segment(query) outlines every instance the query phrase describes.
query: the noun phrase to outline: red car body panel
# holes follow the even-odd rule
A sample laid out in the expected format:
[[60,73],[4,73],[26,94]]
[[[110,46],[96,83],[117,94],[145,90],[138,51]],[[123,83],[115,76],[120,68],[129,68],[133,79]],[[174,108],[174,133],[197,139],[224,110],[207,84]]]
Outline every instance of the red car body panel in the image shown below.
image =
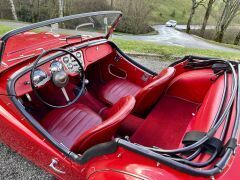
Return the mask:
[[[8,48],[4,50],[3,60],[4,65],[0,67],[1,78],[0,76],[0,89],[1,93],[0,97],[0,137],[2,141],[14,150],[41,168],[47,171],[60,179],[137,179],[205,179],[205,177],[198,177],[190,175],[174,169],[157,161],[126,149],[122,147],[118,147],[117,151],[111,154],[96,157],[84,164],[80,164],[74,161],[62,153],[31,125],[19,111],[8,96],[3,94],[8,94],[7,89],[7,83],[12,74],[23,67],[34,61],[36,56],[42,52],[35,49],[39,48],[33,46],[23,54],[27,54],[36,53],[34,57],[30,60],[23,58],[19,61],[9,61],[6,59],[13,59],[19,57],[19,53],[9,53],[16,49],[20,49],[22,43],[30,43],[23,40],[32,34],[22,34],[10,39],[8,43]],[[92,64],[112,53],[112,48],[107,41],[106,43],[90,47],[86,47],[82,49],[85,62],[85,69]],[[236,155],[232,157],[224,171],[214,177],[220,179],[240,179],[239,166],[240,168],[240,151],[237,147]],[[45,50],[59,47],[63,47],[67,45],[65,41],[61,41],[56,37],[42,33],[33,41],[40,43],[47,38],[47,43],[43,42],[42,46]],[[140,77],[145,73],[137,67],[131,66],[125,61],[120,61],[118,67],[130,72],[135,72],[130,74],[128,78],[142,86],[146,85],[147,82],[140,81],[138,77]],[[189,96],[196,101],[202,101],[204,95],[209,88],[205,86],[202,88],[204,92],[196,97],[189,92],[179,90],[178,84],[174,84],[169,91],[169,93],[178,94],[182,96]],[[31,88],[26,88],[22,83],[29,80],[29,72],[18,80],[15,87],[18,96],[31,92]],[[59,174],[52,170],[49,166],[53,159],[58,161],[57,168],[65,172],[64,174]],[[174,77],[187,70],[182,70],[184,64],[180,63],[175,66],[177,73]],[[229,125],[229,129],[233,129],[233,120],[236,116],[236,111],[233,111],[231,123]],[[212,93],[216,93],[221,86],[217,86]],[[103,75],[105,79],[110,79],[107,73]],[[108,67],[103,64],[103,69]],[[202,125],[194,125],[199,128]],[[204,76],[201,82],[205,81]],[[153,77],[149,77],[150,82]],[[230,137],[230,132],[226,137]],[[206,126],[202,129],[208,129]],[[199,87],[198,83],[194,84]],[[46,64],[46,69],[49,64]],[[236,108],[236,101],[234,108]],[[80,43],[86,43],[84,41]],[[113,64],[118,62],[112,62]],[[208,158],[206,156],[202,158]]]

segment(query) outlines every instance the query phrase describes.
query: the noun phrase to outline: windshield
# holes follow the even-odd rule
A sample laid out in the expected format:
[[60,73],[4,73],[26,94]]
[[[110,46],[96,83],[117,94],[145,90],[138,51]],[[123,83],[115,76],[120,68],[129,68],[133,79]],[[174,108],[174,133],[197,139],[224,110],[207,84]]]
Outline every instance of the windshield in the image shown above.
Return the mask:
[[12,31],[8,33],[4,36],[2,38],[3,43],[5,46],[1,56],[2,61],[11,61],[22,57],[31,56],[38,54],[43,50],[47,50],[53,48],[61,47],[74,42],[79,42],[98,37],[105,37],[110,34],[113,30],[121,15],[121,12],[110,11],[112,12],[100,12],[88,13],[70,16],[50,20],[34,24]]

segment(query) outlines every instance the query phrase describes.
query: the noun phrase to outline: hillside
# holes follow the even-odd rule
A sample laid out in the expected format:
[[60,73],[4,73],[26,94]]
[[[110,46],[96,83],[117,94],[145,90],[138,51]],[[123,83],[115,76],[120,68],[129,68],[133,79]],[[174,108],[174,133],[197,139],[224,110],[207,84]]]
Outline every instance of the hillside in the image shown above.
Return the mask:
[[[186,24],[188,19],[191,7],[191,0],[149,0],[149,1],[152,5],[153,8],[152,13],[151,24],[160,24],[164,23],[170,19],[174,19],[178,21],[178,24]],[[221,9],[222,5],[221,1],[217,1],[214,5],[212,13],[209,20],[209,24],[215,25],[221,13]],[[205,14],[205,8],[202,6],[198,8],[193,20],[193,24],[201,24],[203,19],[203,15]],[[235,24],[239,24],[239,17],[236,17],[233,23]]]

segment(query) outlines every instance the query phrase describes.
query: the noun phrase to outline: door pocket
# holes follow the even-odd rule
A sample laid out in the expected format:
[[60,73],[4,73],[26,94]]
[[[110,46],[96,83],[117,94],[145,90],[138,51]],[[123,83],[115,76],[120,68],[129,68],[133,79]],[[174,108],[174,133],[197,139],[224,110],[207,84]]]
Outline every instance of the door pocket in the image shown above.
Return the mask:
[[116,66],[112,64],[110,64],[109,63],[108,68],[109,73],[115,77],[123,79],[126,79],[127,77],[127,72],[125,70],[121,69]]

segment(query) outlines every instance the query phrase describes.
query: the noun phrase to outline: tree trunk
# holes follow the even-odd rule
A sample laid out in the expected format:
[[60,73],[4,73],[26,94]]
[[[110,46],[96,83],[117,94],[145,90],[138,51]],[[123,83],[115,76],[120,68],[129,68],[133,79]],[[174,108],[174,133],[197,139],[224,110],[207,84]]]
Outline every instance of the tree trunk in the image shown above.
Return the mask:
[[187,25],[186,33],[190,33],[191,27],[192,19],[195,13],[196,8],[193,6],[191,10],[191,12],[188,20]]
[[240,41],[240,30],[236,37],[234,41],[234,45],[238,45]]
[[114,0],[111,0],[111,7],[113,10],[114,4]]
[[64,12],[64,0],[60,0],[58,1],[59,3],[59,17],[63,17],[64,15],[63,10]]
[[218,22],[216,29],[215,41],[220,42],[222,42],[224,35],[225,32],[232,21],[233,19],[236,15],[239,10],[240,4],[240,0],[228,0],[225,2],[225,6],[221,16]]
[[208,4],[204,18],[203,23],[201,28],[201,32],[200,33],[201,37],[204,37],[205,31],[207,24],[209,18],[211,13],[213,4],[214,4],[215,0],[209,0]]
[[18,19],[15,7],[13,0],[9,0],[9,1],[11,8],[12,13],[14,20],[18,21]]
[[220,31],[217,31],[216,35],[215,40],[216,41],[221,43],[223,39],[224,35],[225,32],[223,28],[222,27]]
[[34,13],[34,4],[33,0],[29,0],[29,5],[31,12],[31,22],[33,23],[37,22],[36,21]]

